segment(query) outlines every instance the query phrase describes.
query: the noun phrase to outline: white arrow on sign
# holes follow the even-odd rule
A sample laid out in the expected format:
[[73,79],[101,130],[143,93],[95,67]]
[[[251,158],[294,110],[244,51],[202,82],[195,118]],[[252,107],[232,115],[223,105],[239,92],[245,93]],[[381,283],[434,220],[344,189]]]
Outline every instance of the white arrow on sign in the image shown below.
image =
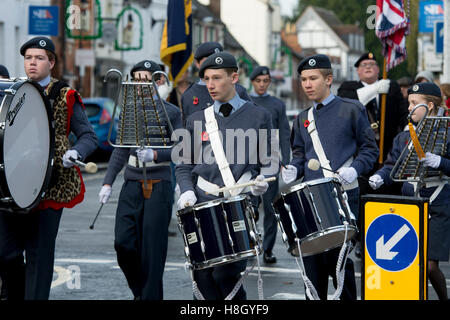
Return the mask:
[[385,243],[384,242],[384,235],[383,235],[377,240],[376,245],[376,259],[385,260],[391,260],[399,253],[397,252],[391,252],[390,250],[409,232],[410,228],[405,224]]

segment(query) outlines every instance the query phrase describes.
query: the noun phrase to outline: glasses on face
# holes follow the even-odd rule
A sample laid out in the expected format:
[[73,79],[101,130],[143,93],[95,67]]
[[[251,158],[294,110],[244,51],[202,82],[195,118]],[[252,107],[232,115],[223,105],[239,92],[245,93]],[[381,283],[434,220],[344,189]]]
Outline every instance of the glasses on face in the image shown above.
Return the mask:
[[359,67],[364,68],[371,68],[377,65],[375,64],[377,63],[361,63],[359,66]]

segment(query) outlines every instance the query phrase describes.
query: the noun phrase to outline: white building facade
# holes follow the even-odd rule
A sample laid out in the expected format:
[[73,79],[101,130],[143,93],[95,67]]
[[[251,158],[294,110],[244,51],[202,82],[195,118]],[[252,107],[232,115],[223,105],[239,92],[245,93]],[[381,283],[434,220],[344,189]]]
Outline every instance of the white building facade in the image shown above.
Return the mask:
[[355,26],[342,24],[333,12],[320,8],[309,6],[296,22],[296,26],[299,45],[305,50],[314,50],[315,52],[328,55],[332,61],[332,65],[334,72],[334,76],[337,83],[347,80],[357,80],[358,78],[354,64],[364,52],[364,35],[361,28]]
[[23,58],[19,52],[21,45],[29,39],[33,37],[28,35],[29,7],[31,5],[41,6],[42,5],[50,5],[50,0],[35,1],[37,0],[2,0],[0,3],[0,63],[6,66],[11,77],[22,77],[26,76],[23,66]]

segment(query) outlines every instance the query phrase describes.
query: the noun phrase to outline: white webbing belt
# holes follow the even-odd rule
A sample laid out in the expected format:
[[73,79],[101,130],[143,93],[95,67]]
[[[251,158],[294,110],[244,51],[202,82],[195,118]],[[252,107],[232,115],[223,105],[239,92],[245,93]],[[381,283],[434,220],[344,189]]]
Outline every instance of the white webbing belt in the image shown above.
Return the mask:
[[[319,159],[318,159],[321,165],[323,173],[325,177],[336,177],[336,175],[331,168],[330,163],[326,156],[318,134],[313,113],[313,107],[311,107],[308,113],[308,118],[309,124],[307,128],[309,134],[310,134],[315,152]],[[342,186],[344,190],[350,190],[358,187],[358,180],[356,179],[350,184],[343,184]],[[341,168],[345,167],[349,167],[353,161],[353,157],[350,157],[341,167]]]
[[[210,106],[204,110],[205,119],[206,121],[205,125],[210,141],[213,152],[223,180],[226,187],[234,186],[236,182],[229,166],[223,147],[219,134],[218,124],[217,123],[213,106]],[[231,196],[239,195],[240,189],[231,189],[230,192]]]

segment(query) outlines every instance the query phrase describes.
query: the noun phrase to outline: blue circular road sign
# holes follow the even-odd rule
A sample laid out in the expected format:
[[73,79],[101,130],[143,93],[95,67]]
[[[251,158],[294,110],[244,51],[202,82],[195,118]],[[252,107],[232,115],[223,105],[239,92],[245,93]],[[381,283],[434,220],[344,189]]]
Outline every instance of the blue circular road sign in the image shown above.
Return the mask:
[[384,214],[372,221],[368,228],[365,241],[368,253],[373,261],[381,268],[388,271],[400,271],[409,267],[416,257],[418,252],[418,239],[417,234],[413,226],[404,218],[395,214]]

